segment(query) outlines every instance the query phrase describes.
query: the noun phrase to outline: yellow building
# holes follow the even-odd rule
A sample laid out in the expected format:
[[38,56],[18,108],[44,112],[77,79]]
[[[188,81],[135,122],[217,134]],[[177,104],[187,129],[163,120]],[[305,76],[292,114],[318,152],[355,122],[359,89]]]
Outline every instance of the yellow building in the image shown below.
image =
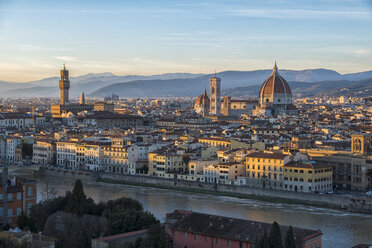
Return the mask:
[[304,192],[316,192],[316,193],[332,191],[333,184],[332,183],[332,167],[328,165],[318,163],[313,161],[299,163],[293,162],[288,163],[284,167],[284,174],[283,172],[284,179],[284,189],[289,191]]
[[173,152],[156,151],[154,152],[149,152],[148,155],[148,175],[153,176],[160,177],[164,177],[165,173],[176,172],[183,172],[186,170],[185,166],[183,162],[183,156],[177,154]]
[[262,188],[278,189],[282,189],[283,185],[283,166],[290,162],[290,155],[285,153],[277,152],[255,152],[247,155],[245,164],[246,166],[246,185]]
[[230,147],[231,145],[231,141],[228,139],[219,137],[215,137],[211,136],[213,137],[203,137],[198,139],[198,142],[201,143],[211,145],[217,147]]

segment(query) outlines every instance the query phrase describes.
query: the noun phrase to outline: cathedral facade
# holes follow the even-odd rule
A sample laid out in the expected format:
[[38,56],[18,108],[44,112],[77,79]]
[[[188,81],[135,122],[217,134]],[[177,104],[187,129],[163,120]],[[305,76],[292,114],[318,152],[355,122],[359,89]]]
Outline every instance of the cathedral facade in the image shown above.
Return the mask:
[[[265,116],[276,116],[286,114],[297,114],[297,109],[292,102],[292,93],[289,85],[285,79],[279,74],[276,63],[275,63],[272,74],[265,80],[260,89],[258,100],[248,99],[233,99],[229,96],[225,96],[221,99],[220,93],[221,91],[221,79],[215,76],[215,77],[210,78],[210,93],[209,116],[222,116],[239,117],[242,115]],[[194,105],[194,110],[204,116],[208,115],[207,111],[203,111],[208,107],[204,103],[208,97],[205,90],[204,94],[200,95]]]

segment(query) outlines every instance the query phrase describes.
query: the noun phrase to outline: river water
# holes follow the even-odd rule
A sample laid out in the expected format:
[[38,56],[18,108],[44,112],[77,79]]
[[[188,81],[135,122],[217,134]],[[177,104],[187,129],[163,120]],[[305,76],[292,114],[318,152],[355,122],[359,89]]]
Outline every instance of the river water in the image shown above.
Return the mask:
[[[87,196],[92,197],[96,202],[119,198],[120,197],[128,197],[136,199],[141,202],[145,210],[152,212],[160,221],[164,221],[165,214],[171,212],[176,209],[183,209],[206,213],[259,221],[271,223],[276,220],[280,224],[289,225],[317,230],[321,230],[324,234],[322,238],[323,247],[328,248],[349,248],[356,244],[363,243],[372,244],[372,215],[355,214],[342,211],[308,206],[265,202],[263,201],[193,193],[135,186],[111,184],[89,181],[83,181],[84,190]],[[49,195],[63,195],[67,190],[72,190],[74,182],[68,179],[53,177],[49,177],[49,179],[44,178],[39,180],[38,189],[38,200],[46,198],[46,188],[48,188]]]

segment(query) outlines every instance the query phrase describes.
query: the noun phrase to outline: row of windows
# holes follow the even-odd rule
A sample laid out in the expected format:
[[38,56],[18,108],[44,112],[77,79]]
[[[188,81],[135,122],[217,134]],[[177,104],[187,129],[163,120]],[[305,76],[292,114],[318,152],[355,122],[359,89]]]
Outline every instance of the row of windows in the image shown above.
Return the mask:
[[253,159],[247,158],[246,161],[249,162],[249,161],[254,162],[272,163],[275,163],[273,164],[277,163],[282,164],[283,162],[283,160],[278,160],[277,162],[277,159],[272,159],[274,160],[268,159],[263,159],[257,158],[259,159],[251,158]]
[[[295,181],[305,182],[304,181],[304,179],[302,178],[293,177],[293,178],[291,177],[287,178],[289,177],[284,177],[284,180]],[[318,182],[329,181],[332,179],[330,177],[326,177],[324,178],[320,178],[314,179],[314,182]],[[313,179],[308,179],[308,182],[313,182]]]
[[[274,170],[272,171],[277,171],[277,167],[275,166],[272,167],[270,166],[267,167],[268,171]],[[257,170],[260,170],[261,168],[261,166],[259,165],[257,165]],[[255,170],[256,166],[254,165],[252,165],[252,170]],[[266,166],[264,166],[266,165],[262,166],[262,170],[266,170]],[[282,172],[282,167],[279,167],[279,171]],[[250,169],[250,165],[247,165],[247,169]]]
[[[210,237],[206,235],[202,235],[194,234],[195,235],[190,234],[193,236],[194,240],[198,240],[199,238],[203,240],[203,238],[205,242],[208,242]],[[219,238],[214,239],[216,240],[216,244],[221,244],[221,241],[223,241]],[[226,240],[226,242],[227,246],[231,246],[231,240]],[[189,234],[190,233],[184,232],[184,238],[187,239]],[[175,230],[173,233],[175,237],[177,233],[177,232]]]

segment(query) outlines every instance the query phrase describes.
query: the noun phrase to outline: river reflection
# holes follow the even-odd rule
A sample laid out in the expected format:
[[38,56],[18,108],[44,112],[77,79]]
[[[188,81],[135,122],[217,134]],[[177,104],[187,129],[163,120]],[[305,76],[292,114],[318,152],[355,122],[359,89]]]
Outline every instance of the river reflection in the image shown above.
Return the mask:
[[[166,213],[171,212],[175,209],[182,209],[246,219],[272,223],[274,220],[281,224],[313,229],[320,230],[323,232],[323,247],[349,248],[359,243],[367,243],[372,244],[372,215],[353,214],[337,210],[328,209],[298,205],[265,202],[256,200],[191,193],[133,186],[111,184],[89,181],[84,181],[83,184],[85,193],[90,197],[92,197],[96,202],[119,198],[124,196],[134,198],[141,202],[145,209],[153,213],[159,220],[164,221]],[[62,195],[68,190],[72,190],[73,185],[73,181],[54,177],[47,179],[40,179],[38,186],[38,199],[45,199],[46,185],[49,187],[49,192],[53,192],[58,195]]]

